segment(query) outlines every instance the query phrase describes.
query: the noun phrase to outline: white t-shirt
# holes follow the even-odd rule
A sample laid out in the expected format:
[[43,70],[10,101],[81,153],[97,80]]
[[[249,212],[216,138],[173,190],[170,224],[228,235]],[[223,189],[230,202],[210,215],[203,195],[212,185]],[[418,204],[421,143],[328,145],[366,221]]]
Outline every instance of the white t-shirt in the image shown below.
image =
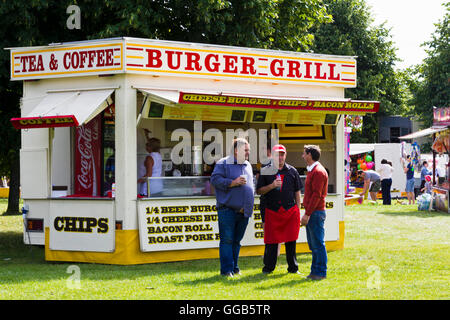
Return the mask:
[[[160,153],[156,152],[153,152],[148,155],[152,157],[154,162],[152,169],[152,177],[162,177],[162,157]],[[162,179],[150,179],[150,195],[163,191],[163,183]],[[139,183],[139,194],[147,196],[147,182]],[[146,174],[145,159],[140,166],[140,177],[145,176]]]
[[392,178],[392,174],[394,170],[389,164],[381,164],[378,170],[377,171],[379,172],[380,176],[380,180],[382,180]]

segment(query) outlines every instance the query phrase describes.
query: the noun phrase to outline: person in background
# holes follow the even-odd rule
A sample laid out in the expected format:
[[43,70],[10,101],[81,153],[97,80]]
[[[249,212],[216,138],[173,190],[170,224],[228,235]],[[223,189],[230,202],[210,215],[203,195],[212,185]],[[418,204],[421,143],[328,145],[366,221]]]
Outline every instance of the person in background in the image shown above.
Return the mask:
[[[263,226],[264,229],[265,220],[265,216],[266,200],[266,196],[265,194],[261,194],[260,197],[260,210]],[[269,162],[261,166],[261,170],[266,167],[270,165],[272,165],[272,156],[270,144],[269,142],[267,145],[267,157],[269,161]],[[258,174],[257,177],[257,181],[259,180],[260,174]]]
[[146,149],[148,154],[143,162],[140,167],[140,177],[138,180],[138,192],[140,196],[147,197],[152,196],[152,197],[160,195],[163,189],[163,184],[161,179],[150,180],[150,195],[148,194],[147,187],[147,182],[149,177],[162,177],[162,157],[159,152],[161,147],[160,145],[161,143],[159,139],[155,138],[149,138],[146,144]]
[[406,186],[405,190],[407,194],[408,202],[410,204],[415,204],[414,183],[414,168],[411,160],[412,160],[410,155],[408,155],[406,161],[407,159],[407,164],[408,165],[404,166],[404,171],[406,175]]
[[424,193],[432,194],[432,179],[430,175],[426,175],[425,178],[425,182],[424,186],[420,191]]
[[[376,202],[377,200],[377,194],[379,190],[380,192],[381,186],[380,174],[373,170],[367,170],[365,171],[359,170],[358,173],[364,180],[364,184],[363,191],[359,194],[363,196],[364,196],[367,190],[369,189],[370,196],[372,200]],[[370,190],[369,188],[370,185]]]
[[384,205],[391,205],[391,194],[392,178],[392,174],[394,170],[391,163],[385,159],[382,159],[381,164],[377,171],[380,175],[383,204]]
[[238,264],[239,253],[241,247],[240,243],[245,233],[248,223],[249,217],[253,214],[254,196],[253,171],[248,159],[250,151],[250,146],[246,139],[241,138],[233,140],[233,146],[230,155],[219,160],[216,164],[210,179],[211,183],[215,188],[218,216],[219,235],[220,239],[219,246],[220,270],[221,275],[228,277],[232,277],[241,274]]
[[266,274],[272,273],[276,266],[279,246],[281,243],[285,243],[286,251],[286,258],[288,265],[288,273],[298,273],[298,265],[296,255],[296,242],[298,238],[300,225],[301,189],[302,185],[300,177],[297,170],[293,167],[286,163],[286,148],[282,145],[275,145],[272,150],[273,156],[273,160],[271,164],[261,169],[261,173],[258,179],[257,186],[257,194],[265,196],[265,214],[264,239],[265,244],[264,265],[262,272]]
[[104,179],[104,185],[105,195],[112,191],[112,184],[114,183],[115,179],[115,153],[113,149],[113,152],[108,158],[105,164]]
[[301,225],[306,226],[307,242],[312,254],[311,272],[306,279],[315,280],[321,280],[326,278],[327,274],[327,253],[324,238],[325,232],[324,225],[326,217],[325,204],[325,199],[327,195],[328,187],[328,173],[319,161],[321,152],[319,146],[313,145],[305,145],[302,157],[307,165],[307,175],[305,184],[303,204],[305,209],[305,213],[301,219]]
[[425,177],[428,175],[432,175],[432,171],[428,169],[428,163],[427,161],[423,161],[421,172],[421,182],[420,189],[422,190],[424,188],[426,181]]

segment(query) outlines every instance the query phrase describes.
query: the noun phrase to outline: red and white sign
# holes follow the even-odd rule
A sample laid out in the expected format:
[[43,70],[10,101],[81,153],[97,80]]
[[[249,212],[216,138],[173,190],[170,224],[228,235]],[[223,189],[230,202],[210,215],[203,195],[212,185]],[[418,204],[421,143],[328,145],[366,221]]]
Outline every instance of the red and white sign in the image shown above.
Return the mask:
[[307,110],[344,112],[354,112],[373,113],[378,112],[380,103],[376,101],[360,101],[350,100],[346,101],[320,100],[296,99],[277,99],[260,97],[242,96],[234,96],[190,93],[180,92],[178,103],[182,104],[205,105],[228,107],[244,107],[255,108],[272,109]]
[[75,45],[71,47],[63,46],[57,46],[45,48],[33,48],[11,51],[11,80],[38,79],[52,77],[78,76],[84,74],[100,74],[117,73],[123,69],[123,45],[120,41],[119,43],[94,43],[87,45]]
[[101,114],[96,117],[84,125],[76,129],[75,142],[75,195],[86,196],[101,196],[101,155],[102,127]]
[[356,87],[356,61],[354,57],[310,54],[304,53],[189,43],[125,38],[102,43],[98,41],[79,42],[72,46],[62,45],[34,48],[23,48],[11,49],[11,80],[17,80],[118,73],[134,73],[152,75],[252,81],[262,81],[274,83],[291,83],[321,86]]
[[66,116],[59,116],[39,117],[35,117],[13,118],[10,120],[12,124],[16,129],[39,128],[59,127],[63,127],[78,126],[78,123],[76,119],[73,115],[68,115]]
[[127,59],[126,64],[127,71],[177,76],[194,76],[212,78],[267,81],[272,82],[289,82],[318,85],[327,85],[347,87],[356,87],[356,60],[352,57],[342,57],[324,56],[299,53],[240,48],[199,45],[189,46],[176,43],[166,43],[154,44],[130,42],[126,44]]

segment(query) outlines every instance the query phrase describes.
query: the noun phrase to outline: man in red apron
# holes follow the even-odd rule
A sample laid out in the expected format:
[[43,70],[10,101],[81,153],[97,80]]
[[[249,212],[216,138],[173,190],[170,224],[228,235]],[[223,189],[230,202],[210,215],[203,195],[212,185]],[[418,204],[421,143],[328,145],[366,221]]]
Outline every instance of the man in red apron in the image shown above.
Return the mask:
[[265,248],[263,273],[267,274],[272,272],[275,268],[277,260],[277,256],[278,244],[285,243],[287,264],[288,263],[288,273],[298,273],[298,265],[296,257],[296,241],[298,238],[300,226],[301,189],[302,185],[299,174],[296,169],[285,162],[286,158],[286,148],[282,145],[275,145],[272,150],[273,162],[268,166],[262,168],[257,184],[257,194],[265,196],[265,215],[264,236]]

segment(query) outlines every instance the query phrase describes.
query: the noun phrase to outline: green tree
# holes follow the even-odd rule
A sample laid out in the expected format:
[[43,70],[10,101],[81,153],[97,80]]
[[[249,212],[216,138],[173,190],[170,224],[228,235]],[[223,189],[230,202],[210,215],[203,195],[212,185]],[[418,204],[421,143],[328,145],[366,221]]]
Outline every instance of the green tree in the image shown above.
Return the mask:
[[351,135],[351,142],[372,143],[377,142],[378,132],[378,120],[379,116],[399,114],[403,112],[404,104],[402,87],[398,79],[398,74],[394,69],[394,65],[397,60],[395,47],[391,39],[390,31],[383,26],[371,26],[373,20],[369,9],[364,0],[325,0],[327,10],[333,17],[333,23],[320,25],[313,30],[315,40],[312,48],[313,52],[341,55],[357,56],[357,88],[346,89],[346,96],[353,99],[366,100],[375,100],[380,102],[380,111],[376,114],[369,114],[364,117],[363,128],[362,132],[356,132]]
[[[124,36],[241,46],[299,51],[308,49],[312,42],[313,37],[309,29],[320,24],[331,21],[321,0],[152,0],[86,0],[82,1],[70,0],[18,0],[12,1],[0,0],[0,44],[2,48],[25,46],[45,45],[51,43]],[[7,213],[19,213],[19,164],[20,132],[14,129],[8,121],[13,117],[20,116],[19,100],[22,95],[21,82],[10,82],[10,59],[8,50],[1,50],[0,56],[0,133],[2,140],[0,147],[0,174],[9,175],[11,179],[10,194]],[[81,10],[81,29],[69,30],[65,25],[69,16],[66,12],[67,6],[77,4]]]
[[450,31],[449,23],[450,17],[450,1],[443,5],[446,7],[446,13],[442,20],[435,24],[436,28],[431,40],[423,44],[426,48],[427,55],[422,64],[415,67],[411,72],[410,90],[412,94],[411,104],[414,105],[413,112],[418,115],[422,119],[424,127],[428,127],[432,125],[433,121],[433,107],[442,108],[449,107],[450,97]]

